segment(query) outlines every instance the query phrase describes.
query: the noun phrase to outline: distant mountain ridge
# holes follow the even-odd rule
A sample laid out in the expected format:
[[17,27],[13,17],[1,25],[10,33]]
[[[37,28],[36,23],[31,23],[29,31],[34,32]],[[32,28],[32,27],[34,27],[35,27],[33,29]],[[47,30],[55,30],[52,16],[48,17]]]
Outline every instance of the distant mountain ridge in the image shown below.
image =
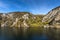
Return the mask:
[[44,15],[35,15],[31,13],[27,12],[12,12],[4,14],[5,13],[0,13],[0,26],[3,27],[25,27],[23,28],[28,27],[55,27],[60,28],[59,25],[60,27],[60,6],[57,7],[48,12],[48,14]]

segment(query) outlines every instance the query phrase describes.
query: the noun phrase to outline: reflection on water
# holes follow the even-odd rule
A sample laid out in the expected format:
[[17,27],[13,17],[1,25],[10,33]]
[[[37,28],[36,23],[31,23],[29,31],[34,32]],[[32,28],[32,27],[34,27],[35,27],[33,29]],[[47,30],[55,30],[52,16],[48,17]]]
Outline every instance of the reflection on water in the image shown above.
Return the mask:
[[20,27],[22,28],[18,28],[14,27],[16,28],[6,27],[5,28],[1,28],[0,31],[0,40],[60,40],[60,29],[53,28],[49,28],[37,27],[32,27],[25,29],[27,30],[22,30],[25,28]]

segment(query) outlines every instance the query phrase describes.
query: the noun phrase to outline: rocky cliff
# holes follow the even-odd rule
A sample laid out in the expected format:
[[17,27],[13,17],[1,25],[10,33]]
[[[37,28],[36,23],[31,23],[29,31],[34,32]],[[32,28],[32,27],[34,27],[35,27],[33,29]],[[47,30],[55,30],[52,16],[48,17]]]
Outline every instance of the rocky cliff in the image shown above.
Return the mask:
[[44,16],[42,22],[46,22],[50,25],[53,25],[55,27],[60,28],[60,6],[57,7],[53,9],[49,12],[48,13],[45,17]]
[[3,27],[31,27],[29,26],[33,27],[37,26],[35,27],[40,26],[41,23],[42,25],[41,21],[42,23],[42,19],[44,15],[34,15],[28,12],[11,12],[9,13],[5,13],[7,14],[1,13],[0,16],[0,26]]

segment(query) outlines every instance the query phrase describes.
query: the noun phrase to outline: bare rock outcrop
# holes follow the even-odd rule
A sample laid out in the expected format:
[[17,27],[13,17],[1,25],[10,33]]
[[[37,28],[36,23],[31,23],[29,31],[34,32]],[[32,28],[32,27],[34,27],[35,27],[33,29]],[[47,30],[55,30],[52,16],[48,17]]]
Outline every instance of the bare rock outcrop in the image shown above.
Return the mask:
[[48,13],[45,17],[44,16],[42,22],[48,22],[49,25],[53,25],[58,28],[59,28],[60,20],[60,6],[58,7],[57,7],[53,9],[49,12]]

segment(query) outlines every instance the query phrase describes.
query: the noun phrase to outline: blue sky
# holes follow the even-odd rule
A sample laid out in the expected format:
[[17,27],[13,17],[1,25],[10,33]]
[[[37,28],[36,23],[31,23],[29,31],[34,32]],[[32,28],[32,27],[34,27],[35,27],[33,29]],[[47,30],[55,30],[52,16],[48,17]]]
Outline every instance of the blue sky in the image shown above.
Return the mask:
[[30,12],[34,14],[46,14],[47,13],[52,9],[58,6],[60,6],[60,0],[0,0],[0,13],[15,12],[16,11],[24,12],[22,11],[29,12]]

